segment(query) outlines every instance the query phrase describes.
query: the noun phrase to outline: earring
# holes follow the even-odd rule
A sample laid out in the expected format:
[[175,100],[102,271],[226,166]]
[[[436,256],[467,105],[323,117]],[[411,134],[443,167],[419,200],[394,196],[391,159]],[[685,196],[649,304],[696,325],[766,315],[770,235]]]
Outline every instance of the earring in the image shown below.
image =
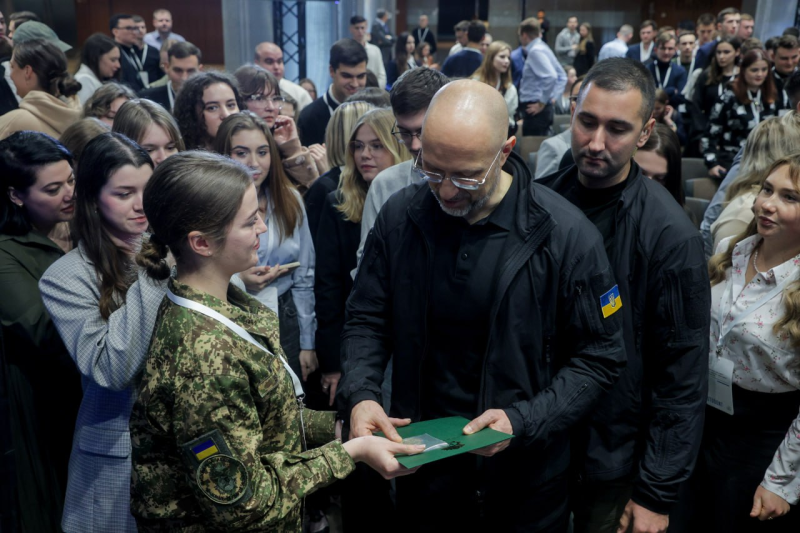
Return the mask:
[[208,253],[207,251],[207,256],[209,256],[209,258],[212,254],[213,253],[209,251]]
[[18,207],[22,208],[23,207],[23,203],[21,202],[14,202],[14,204]]

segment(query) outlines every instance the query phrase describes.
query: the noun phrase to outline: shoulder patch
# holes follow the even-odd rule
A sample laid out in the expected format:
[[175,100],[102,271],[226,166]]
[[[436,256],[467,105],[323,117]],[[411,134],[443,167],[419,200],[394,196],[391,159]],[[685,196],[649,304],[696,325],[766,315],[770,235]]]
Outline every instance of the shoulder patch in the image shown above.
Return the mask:
[[217,504],[226,505],[234,504],[244,496],[248,487],[248,474],[245,465],[237,459],[228,455],[218,453],[203,460],[196,472],[196,482],[201,491],[211,500]]
[[196,469],[205,459],[218,454],[233,455],[224,438],[221,432],[215,429],[193,440],[181,445],[181,449]]
[[622,306],[618,285],[616,285],[600,297],[600,303],[604,318],[607,318],[619,310]]

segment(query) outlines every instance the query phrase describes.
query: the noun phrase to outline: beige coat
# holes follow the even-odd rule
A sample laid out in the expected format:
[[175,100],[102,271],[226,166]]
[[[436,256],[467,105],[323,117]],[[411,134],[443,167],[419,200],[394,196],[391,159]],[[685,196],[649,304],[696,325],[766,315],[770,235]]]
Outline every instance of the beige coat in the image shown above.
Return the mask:
[[68,126],[80,119],[82,112],[78,98],[74,96],[69,98],[60,99],[42,91],[31,91],[21,100],[19,108],[0,116],[0,140],[5,139],[15,132],[29,130],[42,132],[58,138]]

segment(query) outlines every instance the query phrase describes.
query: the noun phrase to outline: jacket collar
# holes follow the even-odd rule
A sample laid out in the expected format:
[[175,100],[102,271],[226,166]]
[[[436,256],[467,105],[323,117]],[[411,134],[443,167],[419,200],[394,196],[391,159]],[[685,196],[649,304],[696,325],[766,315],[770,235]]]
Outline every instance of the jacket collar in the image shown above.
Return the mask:
[[[636,162],[632,160],[629,174],[626,180],[626,185],[621,196],[618,208],[618,214],[627,210],[644,186],[641,169]],[[559,172],[554,176],[540,181],[553,190],[564,196],[575,187],[578,187],[578,167],[574,164]]]
[[54,242],[45,236],[35,231],[30,231],[23,235],[16,235],[0,234],[0,242],[11,241],[26,245],[32,245],[56,249],[63,254],[63,250]]

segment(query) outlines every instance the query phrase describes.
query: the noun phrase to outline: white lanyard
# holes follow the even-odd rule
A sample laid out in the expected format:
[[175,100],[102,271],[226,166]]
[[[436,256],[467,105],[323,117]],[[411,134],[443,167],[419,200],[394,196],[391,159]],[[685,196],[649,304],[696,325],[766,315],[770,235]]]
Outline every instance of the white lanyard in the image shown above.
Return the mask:
[[[759,89],[754,98],[751,98],[751,110],[754,116],[756,125],[760,122],[760,118],[762,105],[761,96],[761,89]],[[748,97],[750,92],[748,89]]]
[[174,106],[175,94],[170,81],[167,84],[168,91],[169,111],[172,112]]
[[726,291],[729,304],[727,312],[725,312],[725,293],[721,298],[720,303],[718,323],[719,327],[719,337],[717,342],[716,351],[717,357],[721,357],[721,352],[724,339],[731,331],[735,326],[743,322],[747,317],[784,290],[791,282],[795,281],[796,276],[789,276],[763,297],[749,306],[744,313],[730,323],[729,327],[725,328],[723,320],[728,316],[735,302],[733,296],[733,284],[731,280],[728,291]]
[[335,111],[333,107],[331,107],[329,100],[329,95],[327,91],[326,92],[323,96],[323,98],[329,110],[330,116],[334,115],[334,111]]
[[143,65],[132,46],[129,54],[127,51],[123,54],[130,63],[135,67],[137,71],[143,71]]
[[657,63],[655,66],[655,72],[658,84],[658,88],[664,88],[667,84],[669,80],[671,74],[672,66],[671,61],[667,70],[662,84],[660,73],[659,65]]
[[[426,27],[426,28],[420,30],[420,43],[424,42],[426,38],[429,31],[429,28]],[[424,32],[424,33],[421,32],[425,31]]]
[[141,60],[141,66],[140,70],[143,70],[144,68],[143,66],[146,61],[147,51],[149,46],[145,43],[143,46]]
[[[176,295],[168,288],[167,293],[168,298],[175,304],[198,312],[223,324],[243,339],[247,341],[254,346],[271,355],[275,355],[262,345],[255,340],[249,332],[226,317],[204,305],[197,302],[180,297]],[[304,395],[303,389],[299,379],[285,359],[279,355],[279,357],[285,369],[289,374],[292,380],[295,392],[296,398],[302,398]]]

